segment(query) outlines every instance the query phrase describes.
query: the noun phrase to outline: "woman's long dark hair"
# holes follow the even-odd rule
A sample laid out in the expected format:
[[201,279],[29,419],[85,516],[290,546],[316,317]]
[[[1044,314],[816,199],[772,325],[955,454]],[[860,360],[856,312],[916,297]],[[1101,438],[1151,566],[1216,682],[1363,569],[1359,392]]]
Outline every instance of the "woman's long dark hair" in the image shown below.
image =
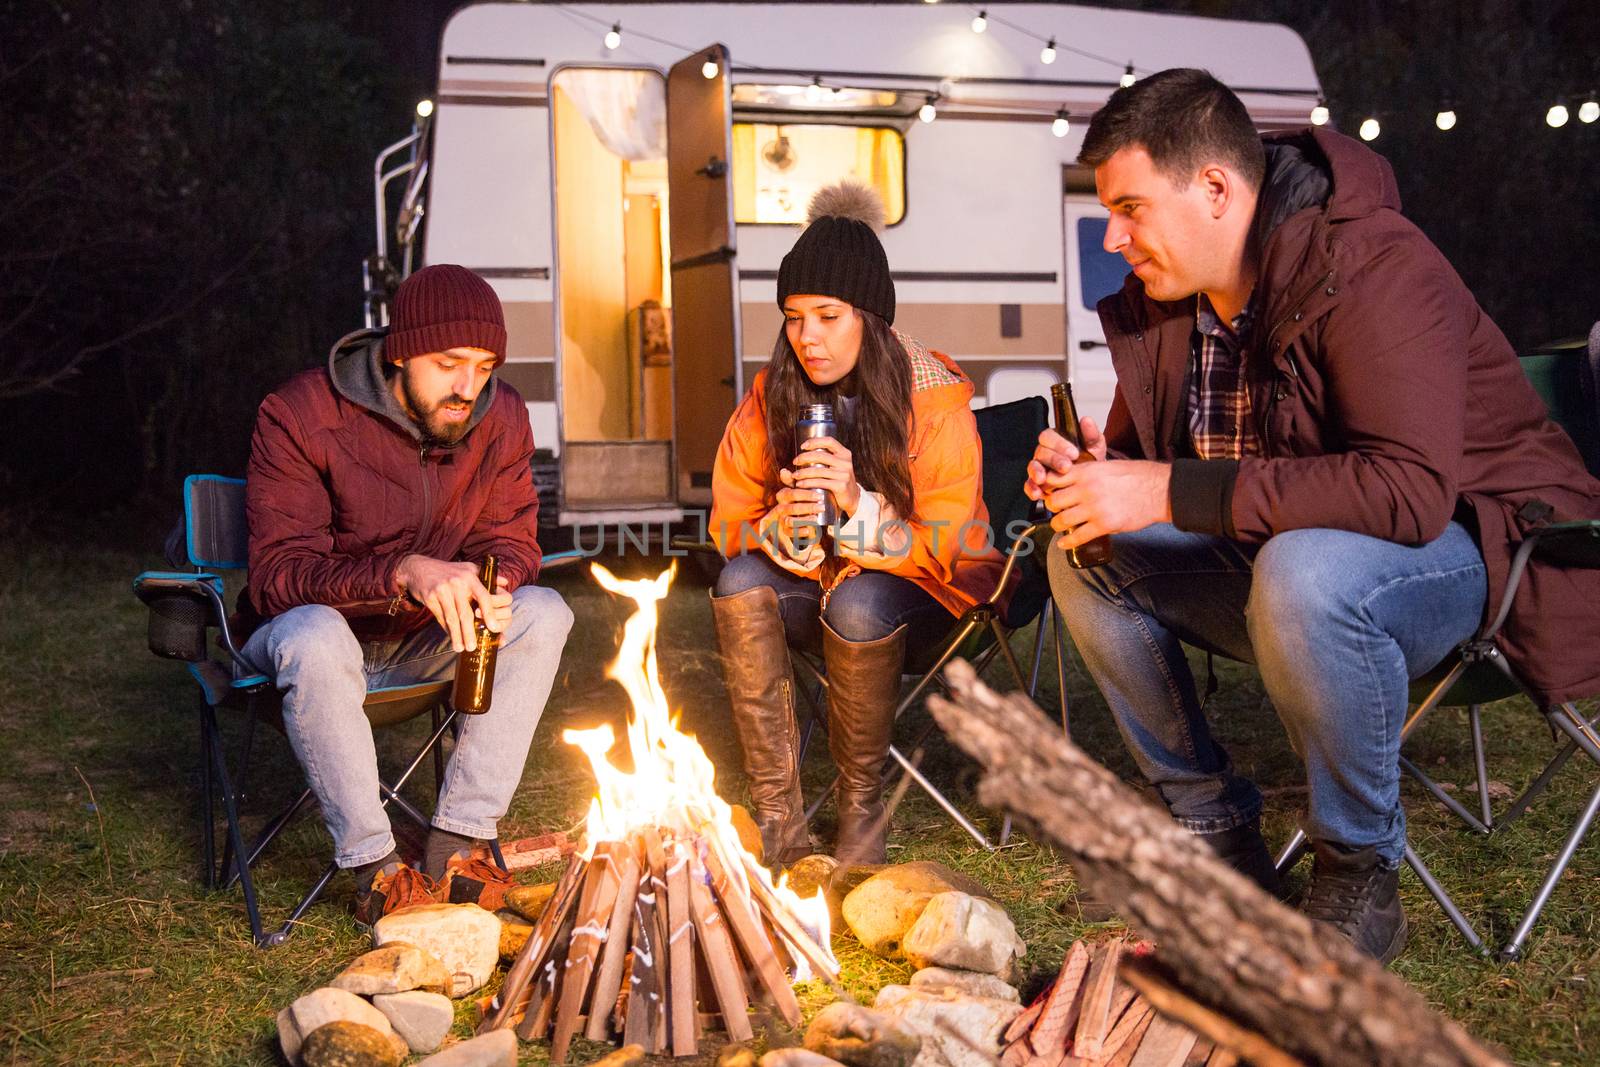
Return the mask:
[[[781,326],[766,373],[764,402],[768,446],[766,480],[769,499],[781,486],[777,470],[789,466],[798,453],[797,418],[802,406],[817,403],[833,403],[841,443],[851,452],[856,480],[864,488],[882,494],[899,518],[909,521],[914,517],[914,496],[908,457],[910,430],[912,379],[909,356],[884,319],[873,312],[854,307],[863,324],[860,353],[851,374],[830,386],[818,388],[807,376],[784,330]],[[847,382],[854,386],[854,402],[850,416],[844,417],[839,387]]]

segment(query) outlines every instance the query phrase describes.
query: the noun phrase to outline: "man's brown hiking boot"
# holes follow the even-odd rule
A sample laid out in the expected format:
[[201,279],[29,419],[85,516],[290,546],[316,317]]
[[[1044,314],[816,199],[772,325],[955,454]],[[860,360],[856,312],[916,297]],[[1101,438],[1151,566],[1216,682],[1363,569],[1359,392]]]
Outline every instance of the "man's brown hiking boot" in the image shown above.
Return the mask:
[[447,861],[439,886],[438,900],[456,904],[475,903],[492,913],[504,907],[507,892],[516,886],[510,874],[494,863],[468,850],[460,850]]
[[357,889],[355,909],[355,921],[363,926],[370,927],[384,916],[398,909],[415,905],[438,903],[437,888],[423,873],[407,865],[402,860],[394,860],[376,871],[368,885]]

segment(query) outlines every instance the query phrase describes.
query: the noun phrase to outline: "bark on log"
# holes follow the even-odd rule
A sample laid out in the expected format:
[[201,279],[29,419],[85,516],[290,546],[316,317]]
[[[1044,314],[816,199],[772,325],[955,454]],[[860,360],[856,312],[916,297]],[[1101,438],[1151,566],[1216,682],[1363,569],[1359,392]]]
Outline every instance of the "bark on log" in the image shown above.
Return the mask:
[[1064,849],[1084,887],[1102,899],[1117,903],[1124,916],[1157,944],[1159,957],[1189,993],[1311,1063],[1337,1067],[1488,1067],[1506,1062],[1473,1040],[1459,1025],[1432,1010],[1417,992],[1333,932],[1283,905],[1217,859],[1207,847],[1091,757],[1065,739],[1024,694],[999,695],[982,684],[967,663],[956,660],[945,671],[955,700],[932,696],[928,705],[946,736],[984,766],[979,799],[1032,822]]

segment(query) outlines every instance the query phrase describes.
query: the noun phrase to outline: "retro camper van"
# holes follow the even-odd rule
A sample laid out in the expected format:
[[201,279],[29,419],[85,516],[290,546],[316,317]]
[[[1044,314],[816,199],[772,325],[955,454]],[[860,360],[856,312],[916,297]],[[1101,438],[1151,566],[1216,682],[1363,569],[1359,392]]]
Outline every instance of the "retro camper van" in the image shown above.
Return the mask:
[[[1074,164],[1088,118],[1125,77],[1179,65],[1203,65],[1239,92],[1262,129],[1303,125],[1321,95],[1309,51],[1294,31],[1275,25],[1047,4],[1000,4],[979,23],[976,5],[922,2],[901,4],[468,4],[445,26],[432,114],[377,162],[380,256],[370,261],[369,314],[381,322],[383,284],[418,262],[461,262],[491,280],[506,306],[510,355],[500,373],[525,397],[539,450],[536,476],[559,525],[672,523],[709,504],[713,457],[727,418],[770,353],[782,322],[775,301],[775,274],[814,189],[851,175],[877,188],[888,210],[883,242],[897,282],[897,327],[953,355],[976,384],[976,406],[1045,393],[1054,381],[1071,379],[1083,411],[1104,420],[1114,383],[1094,304],[1123,282],[1125,263],[1101,248],[1106,216],[1094,196],[1092,175]],[[385,237],[389,213],[398,214],[398,237]],[[395,210],[384,198],[406,176]]]

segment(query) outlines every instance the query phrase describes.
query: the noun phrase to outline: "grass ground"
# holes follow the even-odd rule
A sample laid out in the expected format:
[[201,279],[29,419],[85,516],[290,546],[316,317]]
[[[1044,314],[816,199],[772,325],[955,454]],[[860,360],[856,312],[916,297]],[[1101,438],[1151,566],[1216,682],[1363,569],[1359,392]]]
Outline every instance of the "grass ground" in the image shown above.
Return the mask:
[[[7,767],[0,779],[0,1064],[277,1064],[273,1017],[279,1008],[336,973],[366,942],[349,917],[350,885],[338,880],[287,945],[268,952],[251,947],[239,892],[205,892],[197,882],[197,737],[189,681],[177,664],[155,659],[144,649],[144,611],[129,593],[129,578],[155,558],[8,537],[0,540],[0,740]],[[1501,965],[1472,958],[1414,878],[1402,882],[1414,934],[1396,970],[1438,1007],[1522,1064],[1600,1063],[1600,861],[1591,842],[1558,888],[1521,964]],[[578,824],[593,786],[580,756],[559,741],[560,729],[623,716],[623,693],[603,677],[627,610],[575,569],[550,578],[574,607],[578,620],[504,833],[509,838]],[[1408,789],[1413,841],[1470,915],[1502,938],[1537,883],[1595,776],[1575,760],[1519,826],[1488,840],[1467,834]],[[981,851],[914,789],[892,826],[891,859],[935,858],[984,880],[1015,917],[1035,972],[1054,970],[1068,941],[1092,930],[1080,917],[1070,872],[1026,840],[994,854]],[[703,587],[684,575],[667,606],[660,643],[665,686],[721,770],[722,787],[732,797],[740,788]],[[1240,766],[1268,791],[1268,838],[1282,841],[1305,802],[1296,769],[1252,670],[1223,664],[1214,720]],[[326,837],[315,817],[302,820],[261,863],[258,884],[268,916],[282,915],[326,860]],[[1510,702],[1487,711],[1496,779],[1517,785],[1537,769],[1552,745],[1528,706]],[[1134,775],[1094,688],[1075,661],[1067,674],[1077,740],[1128,778]],[[1413,741],[1411,755],[1465,790],[1470,762],[1463,714],[1446,710]],[[260,819],[297,791],[301,777],[286,747],[269,735],[248,786],[247,810]],[[866,955],[846,936],[836,941],[847,984],[864,997],[910,970]],[[981,823],[996,824],[971,798],[973,769],[937,740],[924,765]],[[382,734],[379,753],[392,762],[418,741],[417,730],[402,727]],[[806,769],[813,790],[828,779],[827,759],[819,754]],[[522,1045],[523,1063],[545,1063],[543,1044]],[[803,992],[813,1010],[829,999],[819,987]],[[1047,671],[1042,703],[1054,701],[1053,671]],[[628,565],[641,574],[660,562],[637,560]],[[574,1062],[592,1058],[598,1047],[580,1047]],[[464,1007],[456,1031],[469,1032]]]

